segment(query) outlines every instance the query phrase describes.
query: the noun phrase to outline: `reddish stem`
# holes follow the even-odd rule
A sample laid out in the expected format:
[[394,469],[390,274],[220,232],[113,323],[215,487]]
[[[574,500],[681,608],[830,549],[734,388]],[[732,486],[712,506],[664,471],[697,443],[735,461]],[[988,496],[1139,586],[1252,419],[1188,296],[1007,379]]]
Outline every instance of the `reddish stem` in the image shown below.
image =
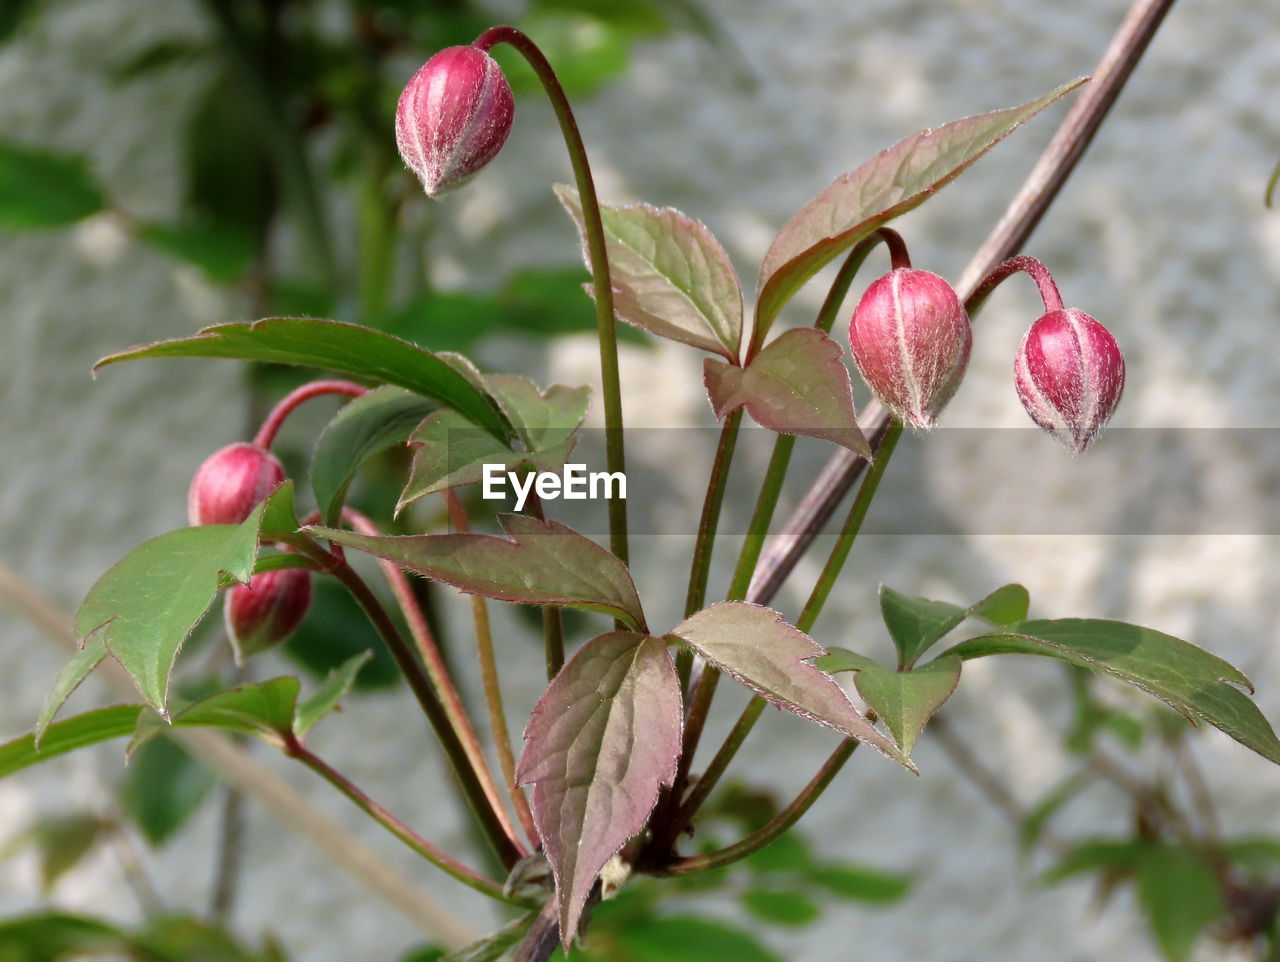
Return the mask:
[[295,408],[311,398],[327,394],[338,394],[355,398],[367,393],[367,388],[354,382],[336,379],[313,381],[303,385],[286,395],[275,407],[264,421],[254,439],[254,444],[264,449],[270,448],[282,424]]
[[1036,258],[1024,255],[1018,255],[1007,259],[990,272],[978,286],[968,300],[971,310],[976,309],[994,290],[1002,282],[1013,274],[1020,271],[1027,273],[1035,282],[1039,290],[1046,314],[1062,310],[1064,305],[1055,282],[1048,268]]

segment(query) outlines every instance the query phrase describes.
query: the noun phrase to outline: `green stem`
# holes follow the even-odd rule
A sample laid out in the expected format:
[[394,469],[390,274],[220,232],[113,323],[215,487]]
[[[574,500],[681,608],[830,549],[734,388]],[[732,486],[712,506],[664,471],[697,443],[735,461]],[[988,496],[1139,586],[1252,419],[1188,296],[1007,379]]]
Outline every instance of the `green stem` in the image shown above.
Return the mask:
[[853,739],[844,739],[814,777],[791,803],[766,824],[737,843],[713,852],[675,860],[657,873],[663,875],[682,875],[719,868],[736,862],[765,847],[783,834],[803,816],[831,782],[860,743]]
[[438,867],[454,878],[473,889],[499,901],[510,902],[501,884],[481,875],[440,850],[396,818],[348,779],[317,756],[290,734],[283,748],[289,756],[297,759],[326,780],[393,835],[422,857]]
[[796,623],[796,627],[807,633],[812,629],[827,599],[859,533],[863,522],[903,430],[903,423],[895,417],[890,423],[875,452],[875,459],[860,485],[845,522],[825,565]]
[[685,608],[685,618],[690,616],[704,607],[714,543],[731,464],[743,415],[742,408],[730,413],[724,423],[715,453],[700,519],[691,568]]
[[422,665],[380,601],[362,578],[345,560],[327,552],[309,538],[295,537],[290,540],[292,546],[322,562],[324,569],[340,581],[365,612],[399,667],[443,747],[452,769],[473,814],[502,864],[509,869],[524,855],[517,842],[507,831],[505,816],[496,811],[477,772],[472,766],[467,750],[450,722],[450,718]]
[[[545,661],[548,681],[554,679],[565,663],[565,646],[562,609],[554,606],[543,606],[542,613]],[[547,520],[538,494],[531,492],[529,502],[529,513],[542,522]]]
[[[473,46],[486,51],[500,43],[507,43],[524,57],[540,80],[557,116],[573,168],[580,199],[593,280],[601,358],[601,370],[605,412],[606,458],[609,472],[626,474],[615,315],[605,236],[596,192],[586,150],[568,99],[551,65],[536,44],[520,30],[508,25],[488,29],[478,37]],[[629,560],[626,500],[613,498],[608,501],[611,551],[626,564]]]

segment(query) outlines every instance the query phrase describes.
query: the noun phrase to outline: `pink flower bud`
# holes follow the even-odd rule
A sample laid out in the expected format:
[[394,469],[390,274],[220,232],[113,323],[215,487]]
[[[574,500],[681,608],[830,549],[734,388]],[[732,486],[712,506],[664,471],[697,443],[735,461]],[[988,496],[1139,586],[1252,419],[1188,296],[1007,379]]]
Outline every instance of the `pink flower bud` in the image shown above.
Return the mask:
[[289,568],[263,572],[253,576],[248,584],[234,584],[227,592],[224,609],[227,630],[239,661],[283,641],[297,629],[309,609],[312,594],[310,570]]
[[279,461],[267,450],[251,443],[238,442],[217,450],[203,462],[194,476],[189,490],[188,509],[191,525],[238,524],[246,519],[256,506],[276,487],[285,480],[285,472]]
[[1035,422],[1077,454],[1084,451],[1109,419],[1120,399],[1124,385],[1125,363],[1119,347],[1107,328],[1090,316],[1076,309],[1063,309],[1048,313],[1035,322],[1024,336],[1015,359],[1015,384],[1024,408]]
[[459,185],[494,158],[508,138],[514,115],[514,99],[509,85],[496,61],[486,52],[472,46],[454,46],[438,52],[419,69],[401,93],[396,114],[396,139],[403,161],[418,176],[428,197]]
[[917,428],[931,428],[941,410],[958,388],[968,361],[972,339],[969,317],[952,286],[936,274],[910,268],[895,268],[870,285],[856,307],[850,326],[850,340],[853,356],[860,373],[877,398],[899,418]]

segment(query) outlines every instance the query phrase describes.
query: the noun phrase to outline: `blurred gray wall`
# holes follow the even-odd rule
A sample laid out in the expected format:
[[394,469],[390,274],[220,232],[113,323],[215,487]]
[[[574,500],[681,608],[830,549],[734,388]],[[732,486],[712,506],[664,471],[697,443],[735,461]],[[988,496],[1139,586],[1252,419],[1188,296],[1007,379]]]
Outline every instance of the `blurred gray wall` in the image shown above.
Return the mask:
[[[702,42],[685,36],[641,46],[625,79],[580,110],[605,198],[672,205],[704,220],[729,248],[750,296],[758,263],[777,227],[834,176],[917,128],[1023,101],[1090,69],[1125,8],[1119,2],[705,0],[750,69],[751,85]],[[1280,368],[1275,349],[1280,303],[1280,212],[1262,208],[1264,182],[1280,150],[1275,8],[1259,0],[1176,8],[1088,157],[1027,249],[1052,266],[1066,299],[1112,326],[1129,359],[1128,387],[1116,429],[1172,428],[1214,450],[1216,429],[1280,427]],[[4,238],[0,266],[0,556],[70,610],[102,571],[141,539],[183,523],[186,482],[203,455],[241,435],[237,365],[221,362],[143,363],[88,378],[91,361],[114,349],[243,315],[193,275],[91,223],[74,232]],[[1169,471],[1169,457],[1127,462],[1114,448],[1087,491],[1048,438],[1029,464],[994,457],[977,434],[939,460],[921,445],[889,473],[897,488],[884,527],[926,505],[943,523],[931,534],[868,536],[816,631],[817,640],[887,654],[888,642],[873,616],[875,584],[966,602],[1009,580],[1029,586],[1037,615],[1121,617],[1187,637],[1237,663],[1256,681],[1266,714],[1280,719],[1280,562],[1275,538],[1245,521],[1225,532],[1195,517],[1179,526],[1142,512],[1151,475]],[[878,758],[858,756],[803,825],[846,857],[916,873],[916,892],[897,908],[829,911],[823,924],[772,942],[790,958],[814,962],[875,958],[946,962],[969,958],[1062,960],[1155,958],[1128,898],[1095,915],[1087,886],[1038,891],[1014,852],[1012,831],[925,737],[917,780]],[[0,56],[0,129],[8,136],[93,151],[112,193],[136,213],[162,215],[176,207],[175,141],[153,138],[159,117],[177,121],[190,75],[104,90],[94,78],[157,30],[201,23],[187,3],[68,0]],[[526,98],[507,150],[478,180],[442,204],[449,223],[430,256],[442,284],[478,283],[493,265],[563,264],[576,258],[576,241],[548,189],[570,175],[548,109]],[[247,933],[277,931],[297,959],[389,958],[416,938],[413,928],[264,815],[253,814],[240,926]],[[1053,733],[1068,707],[1054,666],[1009,661],[967,667],[951,720],[1025,799],[1035,799],[1066,770]],[[447,847],[462,850],[465,832],[440,792],[440,769],[408,700],[358,700],[316,735],[323,754]],[[1011,138],[936,200],[901,222],[917,265],[955,278],[1064,113],[1059,107]],[[1038,310],[1029,282],[1001,289],[978,322],[970,376],[943,419],[950,428],[1025,427],[1009,378],[1013,347]],[[695,354],[666,344],[623,356],[627,407],[644,427],[709,423]],[[119,773],[119,746],[108,746],[0,785],[0,826],[20,826],[35,813],[93,803]],[[27,730],[63,656],[23,623],[2,612],[0,733]],[[1223,819],[1238,831],[1274,830],[1274,769],[1213,731],[1196,746],[1221,792]],[[1120,505],[1112,532],[1022,535],[967,526],[974,505],[1024,497],[1029,489],[1051,503]],[[804,782],[830,748],[828,737],[770,714],[744,754],[782,794]],[[479,927],[488,908],[413,862],[311,778],[270,757],[268,763]],[[215,824],[207,810],[187,838],[151,859],[173,904],[201,904]],[[596,378],[594,345],[584,337],[531,360],[526,344],[491,344],[486,359],[573,383]],[[652,536],[636,546],[640,588],[674,617],[688,539]],[[79,870],[57,890],[62,905],[128,916],[136,910],[106,857]],[[1246,448],[1206,463],[1220,505],[1259,473]],[[1064,827],[1084,834],[1124,829],[1120,798],[1102,795],[1069,815]],[[34,864],[18,859],[0,875],[0,912],[38,904]],[[540,661],[526,646],[511,662],[516,728],[537,692]],[[696,459],[659,441],[632,456],[658,472]],[[779,604],[793,616],[820,562],[808,560]],[[786,316],[804,323],[822,297],[814,283]],[[687,469],[673,484],[694,505],[703,476]],[[752,434],[741,463],[762,465],[768,448]]]

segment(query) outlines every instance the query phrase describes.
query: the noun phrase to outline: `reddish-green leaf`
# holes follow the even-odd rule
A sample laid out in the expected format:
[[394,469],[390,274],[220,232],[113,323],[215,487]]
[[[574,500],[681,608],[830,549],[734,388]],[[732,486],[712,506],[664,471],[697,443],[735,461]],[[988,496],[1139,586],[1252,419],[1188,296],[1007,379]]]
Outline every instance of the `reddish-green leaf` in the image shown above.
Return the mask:
[[626,566],[605,548],[556,521],[541,521],[521,515],[502,515],[499,519],[509,538],[478,534],[372,537],[341,530],[317,527],[307,529],[316,536],[390,560],[405,568],[472,594],[517,603],[564,606],[607,613],[642,631],[645,623],[636,589]]
[[399,499],[398,510],[427,494],[483,480],[485,464],[500,465],[505,473],[526,464],[538,471],[560,471],[577,441],[577,431],[589,406],[590,392],[586,387],[572,388],[556,385],[541,393],[531,380],[513,375],[483,375],[482,387],[493,397],[516,428],[524,447],[516,452],[450,410],[440,410],[427,418],[409,439],[415,450],[411,477]]
[[840,345],[816,328],[799,328],[786,331],[757,354],[745,369],[713,358],[704,361],[704,379],[715,414],[720,419],[743,405],[758,424],[781,433],[818,437],[835,442],[868,459],[872,456],[868,442],[857,424],[848,369],[844,366]]
[[1253,690],[1248,678],[1227,662],[1187,642],[1148,628],[1114,621],[1086,619],[1065,619],[1050,621],[1025,621],[1006,632],[987,634],[960,643],[947,651],[966,660],[993,654],[1016,653],[1050,656],[1077,666],[1111,674],[1164,701],[1192,721],[1203,719],[1268,759],[1280,764],[1280,741],[1256,705],[1234,685]]
[[669,634],[691,646],[710,662],[775,705],[867,743],[889,757],[911,767],[897,747],[856,710],[841,687],[833,679],[807,661],[827,653],[806,634],[783,621],[781,615],[773,609],[741,602],[726,602],[706,608],[677,625]]
[[664,643],[634,632],[610,632],[589,642],[557,675],[535,707],[524,737],[526,742],[517,770],[518,783],[532,785],[532,808],[539,836],[556,878],[563,941],[567,945],[576,933],[582,909],[601,870],[629,839],[642,830],[663,786],[673,783],[680,746],[682,709],[679,682]]
[[270,318],[251,323],[231,323],[204,328],[194,336],[130,348],[99,360],[93,369],[124,360],[157,357],[206,357],[264,361],[313,367],[343,373],[363,380],[400,386],[458,411],[473,422],[504,441],[511,437],[512,428],[494,402],[448,361],[396,337],[353,324],[309,318]]
[[[655,208],[648,205],[600,205],[613,290],[615,314],[621,320],[660,336],[721,355],[733,363],[737,363],[743,318],[743,300],[740,285],[727,255],[705,225],[672,208]],[[560,184],[556,189],[557,196],[578,225],[586,261],[590,263],[580,199],[577,190]]]
[[1084,82],[1078,79],[1024,105],[955,121],[937,128],[921,130],[880,153],[854,171],[842,175],[791,219],[773,242],[762,263],[756,322],[766,330],[788,299],[822,267],[888,221],[916,207],[959,174],[1013,130]]
[[[109,652],[131,676],[146,701],[164,717],[170,678],[178,651],[211,605],[225,576],[244,583],[251,577],[256,559],[259,526],[270,503],[289,499],[291,486],[286,483],[239,525],[207,525],[176,530],[144,542],[104,574],[90,591],[75,617],[76,633],[86,647],[100,636]],[[68,678],[60,677],[54,698],[69,695]],[[47,704],[41,719],[47,722],[58,706]]]

